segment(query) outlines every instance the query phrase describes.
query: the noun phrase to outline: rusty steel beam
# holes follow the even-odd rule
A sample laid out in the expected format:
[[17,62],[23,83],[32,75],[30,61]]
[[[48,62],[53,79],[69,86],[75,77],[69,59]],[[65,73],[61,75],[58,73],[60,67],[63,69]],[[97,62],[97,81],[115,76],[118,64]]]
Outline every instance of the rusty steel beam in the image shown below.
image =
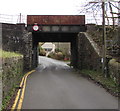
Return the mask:
[[32,24],[36,23],[40,25],[85,25],[85,16],[83,15],[27,15],[27,24],[30,25],[34,25]]

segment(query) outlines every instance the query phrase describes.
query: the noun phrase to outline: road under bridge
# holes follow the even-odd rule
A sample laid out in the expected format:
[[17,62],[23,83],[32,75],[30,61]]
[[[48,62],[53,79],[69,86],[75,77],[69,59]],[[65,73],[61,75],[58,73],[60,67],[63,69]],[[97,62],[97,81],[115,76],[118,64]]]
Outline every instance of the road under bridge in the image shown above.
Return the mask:
[[28,15],[27,18],[27,30],[30,32],[32,32],[33,45],[34,55],[33,59],[33,63],[37,63],[38,60],[36,59],[38,54],[37,53],[38,42],[70,42],[71,44],[71,63],[74,67],[78,67],[76,66],[77,58],[77,36],[79,32],[84,32],[86,31],[85,22],[85,16],[83,15],[76,16],[64,15],[32,15]]
[[[79,108],[86,109],[116,109],[118,106],[117,99],[113,97],[106,92],[101,88],[92,83],[85,79],[74,74],[74,71],[68,66],[61,62],[55,60],[47,59],[49,58],[40,57],[40,65],[38,65],[38,42],[71,42],[71,64],[76,68],[83,69],[81,68],[96,69],[100,68],[101,60],[99,51],[95,49],[97,49],[86,33],[78,33],[81,32],[85,32],[86,28],[84,22],[79,24],[68,24],[67,19],[69,22],[69,16],[66,20],[66,24],[61,24],[64,21],[58,19],[54,24],[48,24],[49,20],[53,20],[48,16],[45,20],[43,15],[42,21],[44,24],[37,22],[38,17],[35,17],[33,24],[27,24],[27,27],[25,27],[25,24],[2,24],[2,34],[3,50],[18,52],[24,55],[24,69],[27,70],[34,69],[38,66],[35,72],[28,77],[28,81],[25,94],[25,98],[23,104],[23,109],[28,109],[26,108],[32,109],[39,108],[37,109],[43,108],[50,109],[48,108],[69,109],[81,109]],[[70,21],[74,20],[70,16]],[[38,102],[32,107],[33,103]],[[21,99],[19,99],[20,103],[21,105]],[[55,24],[56,22],[60,24]],[[62,16],[59,17],[62,18]],[[70,22],[68,23],[74,23]]]
[[[94,49],[93,41],[91,42],[87,35],[84,33],[79,33],[81,32],[85,32],[86,30],[85,20],[85,16],[60,16],[43,16],[39,15],[35,16],[31,15],[32,16],[28,16],[27,26],[27,28],[25,24],[8,24],[2,23],[2,40],[3,50],[10,51],[18,52],[24,55],[24,70],[29,70],[34,68],[37,67],[38,63],[38,50],[37,52],[38,46],[38,42],[70,42],[71,44],[71,64],[76,68],[82,69],[83,68],[88,68],[92,69],[93,68],[95,69],[100,68],[100,62],[101,58],[99,57],[99,53],[98,49],[96,52],[96,46]],[[92,57],[91,55],[92,53]]]

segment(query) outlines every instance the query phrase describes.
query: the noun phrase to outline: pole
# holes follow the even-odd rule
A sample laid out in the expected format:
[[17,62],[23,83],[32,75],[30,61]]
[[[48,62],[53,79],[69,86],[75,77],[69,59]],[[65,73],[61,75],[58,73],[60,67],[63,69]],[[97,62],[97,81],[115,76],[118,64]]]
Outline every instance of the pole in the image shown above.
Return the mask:
[[20,19],[19,23],[21,23],[21,12],[20,15]]
[[[119,0],[118,5],[119,9],[118,10],[118,28],[117,41],[118,41],[117,44],[119,48],[120,46],[120,32],[119,34],[120,30],[120,0]],[[118,49],[118,54],[120,51],[120,49]]]
[[[118,9],[118,25],[120,28],[120,9]],[[120,0],[118,3],[118,7],[120,8]]]
[[106,61],[106,34],[105,21],[105,2],[103,0],[102,5],[102,11],[103,17],[102,15],[103,23],[102,21],[103,29],[103,35],[102,48],[103,52],[102,63],[102,72],[105,76],[106,77],[107,77],[107,73],[106,70],[107,72]]

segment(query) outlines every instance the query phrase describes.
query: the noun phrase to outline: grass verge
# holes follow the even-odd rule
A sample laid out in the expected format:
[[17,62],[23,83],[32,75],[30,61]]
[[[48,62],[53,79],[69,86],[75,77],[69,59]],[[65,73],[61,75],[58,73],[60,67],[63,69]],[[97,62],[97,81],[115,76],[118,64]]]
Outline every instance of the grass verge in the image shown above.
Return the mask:
[[9,58],[14,57],[23,56],[21,54],[17,53],[4,51],[0,49],[0,57],[4,58],[8,58],[9,56]]
[[97,84],[102,86],[104,88],[110,93],[114,96],[118,97],[119,95],[119,93],[120,89],[119,84],[118,84],[111,78],[105,78],[102,73],[95,71],[83,69],[83,70],[80,71],[80,74],[84,77],[86,77],[92,80]]
[[16,89],[15,88],[14,86],[9,92],[7,96],[3,99],[2,104],[2,110],[0,111],[3,111],[7,109],[9,108],[7,108],[10,103],[11,97],[13,97],[14,94]]
[[17,93],[20,85],[20,83],[23,77],[23,76],[22,74],[19,78],[21,79],[17,82],[19,83],[14,84],[13,87],[12,89],[11,87],[11,89],[6,97],[3,99],[2,104],[2,110],[0,111],[6,111],[10,110],[13,104]]

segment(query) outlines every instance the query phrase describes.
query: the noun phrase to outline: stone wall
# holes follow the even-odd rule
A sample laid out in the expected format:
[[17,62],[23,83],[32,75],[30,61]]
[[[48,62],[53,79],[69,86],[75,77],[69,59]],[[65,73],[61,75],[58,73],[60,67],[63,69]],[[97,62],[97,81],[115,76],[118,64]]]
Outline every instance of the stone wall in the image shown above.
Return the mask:
[[33,53],[32,48],[33,48],[32,45],[32,33],[31,33],[26,30],[25,29],[25,24],[7,24],[3,23],[2,26],[2,46],[3,50],[8,51],[20,53],[24,56],[24,69],[25,71],[28,70],[32,69],[32,51]]
[[115,82],[120,84],[120,63],[118,63],[115,59],[111,59],[108,64],[110,77],[114,79]]
[[78,68],[80,69],[84,69],[97,70],[101,70],[101,57],[99,47],[98,49],[97,45],[87,33],[79,33],[78,36],[78,41],[77,39],[78,43],[78,56],[79,54],[78,59]]
[[26,31],[25,30],[23,34],[22,41],[23,42],[22,49],[18,52],[22,54],[23,54],[24,58],[24,70],[28,70],[26,71],[30,70],[34,68],[33,63],[33,47],[32,38],[32,34],[30,31],[29,33]]
[[[99,49],[97,45],[87,33],[79,33],[77,40],[79,45],[78,46],[78,60],[77,64],[79,65],[77,65],[79,69],[86,69],[91,70],[102,71],[101,55],[101,51]],[[108,76],[110,76],[115,82],[120,84],[120,63],[118,62],[114,59],[110,59],[112,58],[108,59],[107,70]]]
[[[120,35],[119,31],[120,33],[120,28],[117,26],[115,26],[114,30],[112,26],[106,26],[106,54],[111,56],[113,57],[117,57],[119,62],[120,60],[120,56],[119,58],[120,52],[120,41],[119,38],[120,40]],[[95,43],[96,42],[98,44],[99,48],[101,48],[102,51],[103,37],[103,27],[102,25],[88,24],[87,25],[87,32],[90,36],[91,34],[91,36]]]
[[23,75],[23,56],[17,56],[19,57],[4,58],[2,60],[2,67],[3,65],[2,69],[3,69],[2,75],[2,79],[3,93],[3,99],[7,96],[12,89],[14,86],[15,88],[15,85],[19,84],[20,80]]

